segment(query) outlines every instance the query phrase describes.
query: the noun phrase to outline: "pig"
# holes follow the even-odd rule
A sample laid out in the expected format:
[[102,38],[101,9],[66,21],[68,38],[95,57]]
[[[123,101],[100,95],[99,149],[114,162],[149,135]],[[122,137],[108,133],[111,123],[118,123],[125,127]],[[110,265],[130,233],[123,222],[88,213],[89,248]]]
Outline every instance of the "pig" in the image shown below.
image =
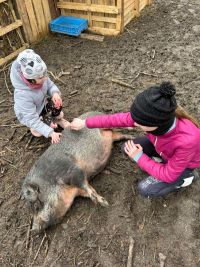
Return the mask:
[[[73,203],[75,197],[80,196],[90,198],[94,203],[98,203],[103,206],[108,206],[108,202],[101,196],[94,189],[89,183],[93,177],[103,170],[109,159],[111,152],[113,141],[116,141],[124,139],[130,139],[129,135],[124,134],[107,129],[92,129],[84,128],[79,131],[71,130],[70,128],[66,128],[62,133],[62,135],[60,143],[50,145],[48,149],[44,152],[33,166],[25,178],[22,187],[22,196],[33,209],[34,213],[32,226],[32,230],[39,232],[54,224],[59,223]],[[97,112],[89,112],[80,116],[80,118],[84,119],[91,115],[102,114]]]

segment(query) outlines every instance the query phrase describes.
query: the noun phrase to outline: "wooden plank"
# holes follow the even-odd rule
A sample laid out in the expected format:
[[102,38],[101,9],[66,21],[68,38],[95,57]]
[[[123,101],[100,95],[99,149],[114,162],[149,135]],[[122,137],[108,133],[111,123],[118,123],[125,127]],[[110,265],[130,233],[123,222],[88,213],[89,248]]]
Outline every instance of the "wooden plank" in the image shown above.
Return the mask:
[[125,0],[124,6],[124,10],[125,10],[132,4],[134,4],[135,0],[127,0],[126,2]]
[[60,11],[57,7],[57,0],[48,0],[50,12],[51,13],[51,17],[52,19],[57,17],[61,15],[60,12]]
[[39,35],[43,36],[45,32],[46,34],[46,23],[43,10],[42,1],[43,0],[34,0],[33,2],[32,0],[34,11],[36,12],[34,12],[36,17],[36,21],[38,29]]
[[134,15],[132,11],[128,12],[130,13],[125,14],[124,19],[124,28],[134,17]]
[[91,40],[100,41],[98,42],[103,42],[104,38],[104,36],[100,35],[89,34],[85,33],[81,33],[80,36],[80,38]]
[[39,33],[37,24],[36,19],[34,12],[33,6],[32,4],[32,0],[24,0],[27,12],[29,18],[30,24],[32,31],[33,36],[35,41],[38,39],[39,35]]
[[50,32],[49,31],[49,24],[51,20],[51,15],[49,7],[48,0],[42,0],[43,8],[44,15],[46,24],[46,33]]
[[[12,14],[14,21],[17,21],[17,17],[15,11],[13,7],[13,3],[10,1],[8,1],[8,4],[10,8],[10,10]],[[20,39],[22,45],[24,45],[25,44],[24,39],[22,36],[22,33],[20,28],[17,28],[16,31]]]
[[133,18],[134,16],[134,3],[132,3],[129,7],[129,8],[125,10],[124,15],[125,18],[127,14],[131,13]]
[[[88,20],[88,25],[91,26],[91,11],[89,11],[87,12]],[[87,5],[90,6],[91,6],[91,0],[86,0]]]
[[112,23],[116,23],[117,22],[117,18],[108,17],[100,16],[91,16],[91,20],[94,21],[105,22]]
[[11,31],[18,28],[18,27],[22,26],[22,21],[20,20],[18,20],[14,22],[9,25],[2,28],[0,28],[0,36],[2,36]]
[[29,46],[26,42],[24,45],[25,46],[23,46],[15,51],[9,55],[3,58],[0,58],[0,66],[4,65],[6,63],[11,60],[15,57],[21,52]]
[[123,24],[124,13],[123,15],[124,11],[124,1],[122,0],[117,0],[117,7],[119,11],[119,15],[118,13],[117,17],[116,30],[122,32],[123,30],[123,25],[124,23]]
[[134,16],[138,16],[141,14],[139,12],[140,0],[135,0],[134,5]]
[[59,7],[57,8],[69,9],[76,10],[87,11],[96,12],[112,14],[118,14],[119,12],[118,8],[113,6],[94,5],[89,6],[85,4],[79,3],[79,4],[71,2],[58,2],[57,6]]
[[119,34],[120,32],[114,29],[108,29],[96,27],[92,27],[88,29],[89,31],[95,33],[105,35],[111,36],[115,36]]
[[27,41],[29,42],[33,42],[34,40],[34,35],[32,34],[32,30],[30,24],[30,23],[26,9],[26,7],[24,1],[18,0],[16,0],[16,1],[18,12],[22,21],[24,33]]

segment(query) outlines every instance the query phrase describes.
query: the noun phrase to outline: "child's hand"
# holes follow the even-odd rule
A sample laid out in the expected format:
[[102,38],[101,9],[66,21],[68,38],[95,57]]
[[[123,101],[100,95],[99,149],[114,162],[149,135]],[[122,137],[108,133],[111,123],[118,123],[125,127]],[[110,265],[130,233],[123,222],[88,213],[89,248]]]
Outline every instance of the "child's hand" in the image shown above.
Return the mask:
[[124,149],[127,155],[132,159],[140,152],[143,150],[142,146],[139,144],[133,144],[135,143],[131,140],[128,140],[125,144],[125,145]]
[[57,108],[57,109],[61,107],[62,105],[62,100],[59,94],[58,93],[54,93],[52,97],[52,100],[54,104],[55,108]]
[[53,138],[52,139],[51,141],[52,143],[53,144],[58,144],[60,141],[60,136],[63,134],[59,133],[53,132],[51,133],[50,133],[49,137]]
[[50,127],[54,129],[56,129],[58,127],[57,123],[53,122],[51,122]]
[[84,126],[85,128],[85,120],[79,119],[80,118],[75,118],[71,123],[70,128],[74,130],[79,130],[83,128]]

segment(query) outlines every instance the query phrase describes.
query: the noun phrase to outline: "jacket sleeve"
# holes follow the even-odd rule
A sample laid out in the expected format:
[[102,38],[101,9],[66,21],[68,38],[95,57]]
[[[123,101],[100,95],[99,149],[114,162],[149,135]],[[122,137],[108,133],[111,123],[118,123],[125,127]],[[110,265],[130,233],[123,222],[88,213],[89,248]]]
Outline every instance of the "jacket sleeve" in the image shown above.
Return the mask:
[[195,148],[191,149],[191,145],[185,145],[184,148],[182,147],[177,148],[176,151],[173,156],[169,159],[167,163],[158,163],[151,159],[144,153],[141,156],[137,162],[141,169],[142,169],[152,176],[164,182],[169,183],[175,182],[182,172],[187,168],[188,164],[194,156],[195,154]]
[[130,127],[134,127],[134,121],[132,120],[130,112],[126,112],[128,113],[118,113],[107,115],[99,115],[91,117],[88,117],[86,120],[86,126],[89,128],[111,128]]
[[53,81],[50,80],[50,78],[48,78],[47,83],[47,93],[50,97],[51,95],[52,97],[55,92],[60,94],[58,95],[61,95],[61,92],[60,91]]
[[[46,124],[41,121],[37,112],[36,113],[36,108],[34,104],[31,100],[26,99],[26,96],[22,95],[15,96],[15,110],[17,110],[16,115],[21,124],[22,124],[28,127],[28,128],[32,128],[47,138],[51,132],[55,131],[54,130]],[[18,104],[20,103],[23,103],[23,105]]]

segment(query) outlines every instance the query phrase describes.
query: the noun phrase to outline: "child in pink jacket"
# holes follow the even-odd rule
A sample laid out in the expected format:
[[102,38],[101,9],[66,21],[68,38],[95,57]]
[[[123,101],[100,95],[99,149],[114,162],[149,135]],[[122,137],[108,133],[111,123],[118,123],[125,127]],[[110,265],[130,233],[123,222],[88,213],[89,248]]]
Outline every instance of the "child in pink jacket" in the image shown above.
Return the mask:
[[71,124],[71,129],[78,130],[84,127],[94,128],[138,127],[147,133],[145,137],[134,138],[134,141],[130,140],[126,142],[123,149],[125,153],[145,171],[150,175],[141,181],[138,186],[140,194],[146,197],[152,197],[163,196],[171,192],[177,191],[189,185],[198,178],[198,174],[194,169],[200,166],[200,129],[197,122],[181,108],[177,106],[175,95],[176,91],[174,86],[169,82],[164,82],[160,85],[151,87],[145,90],[136,96],[131,107],[130,112],[124,113],[119,113],[108,115],[101,115],[90,117],[85,120],[78,119],[74,119]]

